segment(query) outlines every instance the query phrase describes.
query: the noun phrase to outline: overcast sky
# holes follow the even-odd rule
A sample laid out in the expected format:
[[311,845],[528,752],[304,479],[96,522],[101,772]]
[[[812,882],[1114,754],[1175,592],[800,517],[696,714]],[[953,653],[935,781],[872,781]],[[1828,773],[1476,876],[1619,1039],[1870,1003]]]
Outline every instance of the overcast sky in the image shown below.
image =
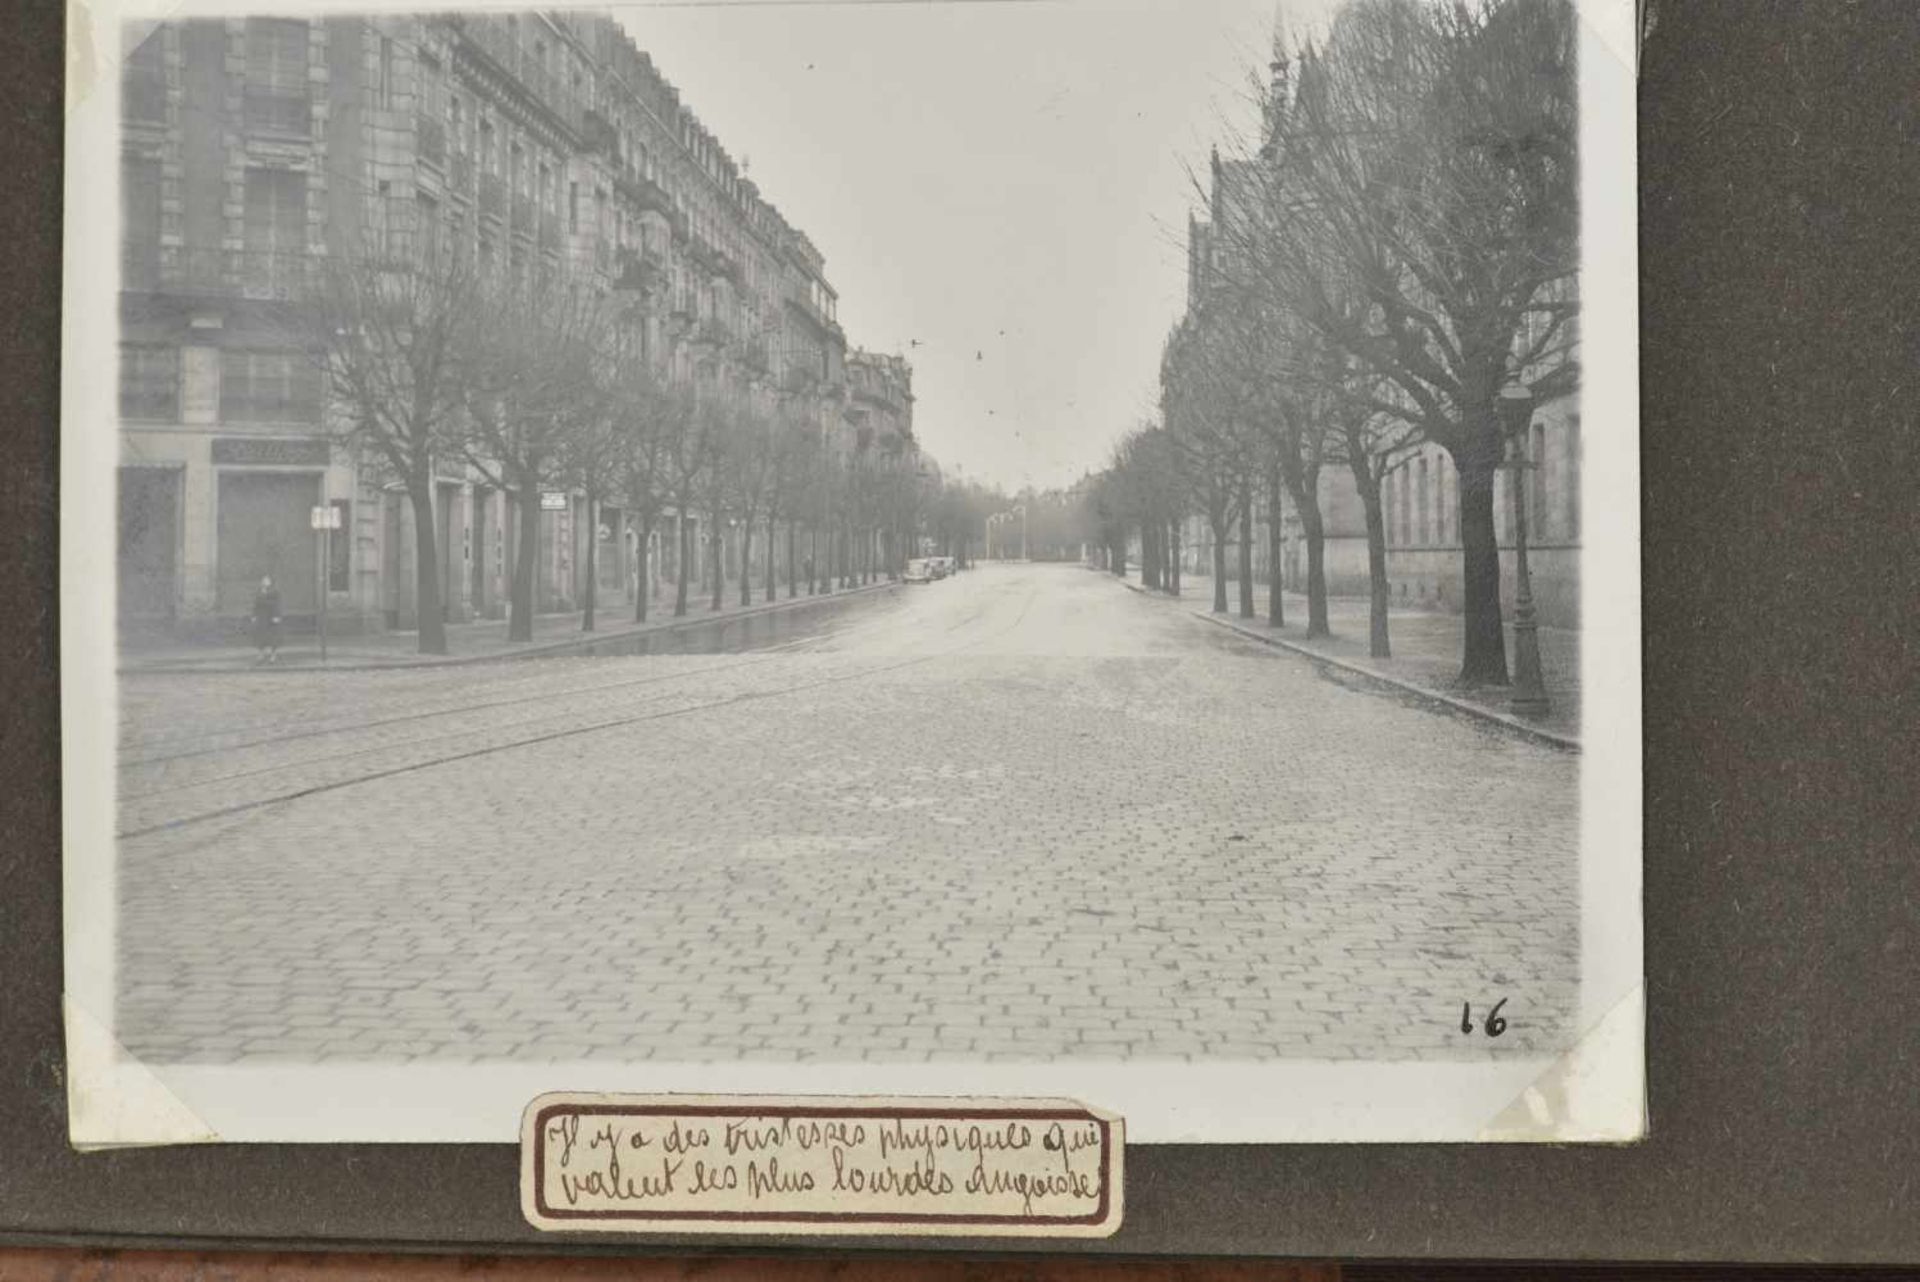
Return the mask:
[[[850,344],[908,356],[915,370],[916,436],[945,468],[1009,488],[1063,484],[1103,465],[1113,441],[1153,411],[1160,344],[1184,304],[1184,220],[1195,199],[1188,167],[1203,169],[1209,142],[1225,130],[1253,128],[1248,77],[1267,59],[1277,0],[686,0],[615,6],[613,11],[770,200],[824,252]],[[1321,31],[1336,0],[1282,0],[1289,32]]]

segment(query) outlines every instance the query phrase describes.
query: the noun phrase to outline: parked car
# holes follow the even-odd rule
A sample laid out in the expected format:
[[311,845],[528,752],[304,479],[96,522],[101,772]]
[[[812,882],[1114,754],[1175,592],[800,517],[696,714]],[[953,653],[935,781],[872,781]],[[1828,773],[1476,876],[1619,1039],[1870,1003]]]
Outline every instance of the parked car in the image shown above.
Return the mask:
[[936,578],[946,578],[954,572],[954,563],[952,558],[944,556],[929,558]]
[[904,576],[904,583],[925,583],[933,581],[935,577],[929,559],[915,559],[908,562]]

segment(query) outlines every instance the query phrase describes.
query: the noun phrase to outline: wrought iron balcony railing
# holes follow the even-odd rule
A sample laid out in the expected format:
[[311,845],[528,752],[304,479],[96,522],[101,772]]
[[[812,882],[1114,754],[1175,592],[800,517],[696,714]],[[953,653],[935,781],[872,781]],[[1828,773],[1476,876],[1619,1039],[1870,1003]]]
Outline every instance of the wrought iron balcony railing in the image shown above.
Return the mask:
[[254,299],[295,299],[315,285],[320,260],[310,254],[290,251],[256,251],[218,247],[198,247],[150,245],[123,247],[123,291],[171,291],[232,296]]
[[534,99],[557,118],[577,137],[585,133],[584,110],[578,95],[556,74],[542,66],[534,50],[518,42],[505,17],[464,13],[458,19],[459,28],[466,39],[513,79]]

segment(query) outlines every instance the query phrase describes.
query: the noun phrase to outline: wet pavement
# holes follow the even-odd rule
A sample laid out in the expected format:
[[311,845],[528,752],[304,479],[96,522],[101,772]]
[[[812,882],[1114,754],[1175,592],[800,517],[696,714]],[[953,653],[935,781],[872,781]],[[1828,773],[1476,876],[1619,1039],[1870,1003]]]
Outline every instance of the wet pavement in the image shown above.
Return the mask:
[[[954,578],[648,638],[650,651],[453,668],[122,677],[118,1035],[136,1055],[158,1061],[659,1060],[1452,1059],[1534,1054],[1564,1046],[1578,985],[1578,757],[1326,677],[1309,660],[1260,645],[1074,566],[990,565]],[[1505,999],[1509,1030],[1498,1042],[1460,1037],[1460,1005]]]

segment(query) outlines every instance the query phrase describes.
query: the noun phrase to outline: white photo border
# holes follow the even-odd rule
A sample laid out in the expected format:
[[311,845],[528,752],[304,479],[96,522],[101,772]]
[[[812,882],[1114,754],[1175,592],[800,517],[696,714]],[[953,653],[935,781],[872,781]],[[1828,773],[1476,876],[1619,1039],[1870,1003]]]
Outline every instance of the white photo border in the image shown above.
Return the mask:
[[[525,1103],[548,1091],[875,1095],[1049,1096],[1074,1098],[1124,1117],[1131,1143],[1633,1141],[1646,1126],[1641,914],[1642,798],[1634,0],[1580,0],[1583,421],[1604,428],[1583,432],[1581,886],[1579,1027],[1584,1034],[1566,1057],[1465,1062],[1058,1063],[1036,1064],[686,1064],[140,1065],[114,1042],[116,667],[114,517],[119,438],[116,405],[120,36],[124,20],[180,18],[183,6],[146,0],[69,0],[60,595],[63,717],[65,954],[71,1140],[80,1147],[183,1142],[514,1142]],[[195,3],[194,15],[271,11],[275,5]],[[366,6],[314,0],[301,13],[351,12]]]

